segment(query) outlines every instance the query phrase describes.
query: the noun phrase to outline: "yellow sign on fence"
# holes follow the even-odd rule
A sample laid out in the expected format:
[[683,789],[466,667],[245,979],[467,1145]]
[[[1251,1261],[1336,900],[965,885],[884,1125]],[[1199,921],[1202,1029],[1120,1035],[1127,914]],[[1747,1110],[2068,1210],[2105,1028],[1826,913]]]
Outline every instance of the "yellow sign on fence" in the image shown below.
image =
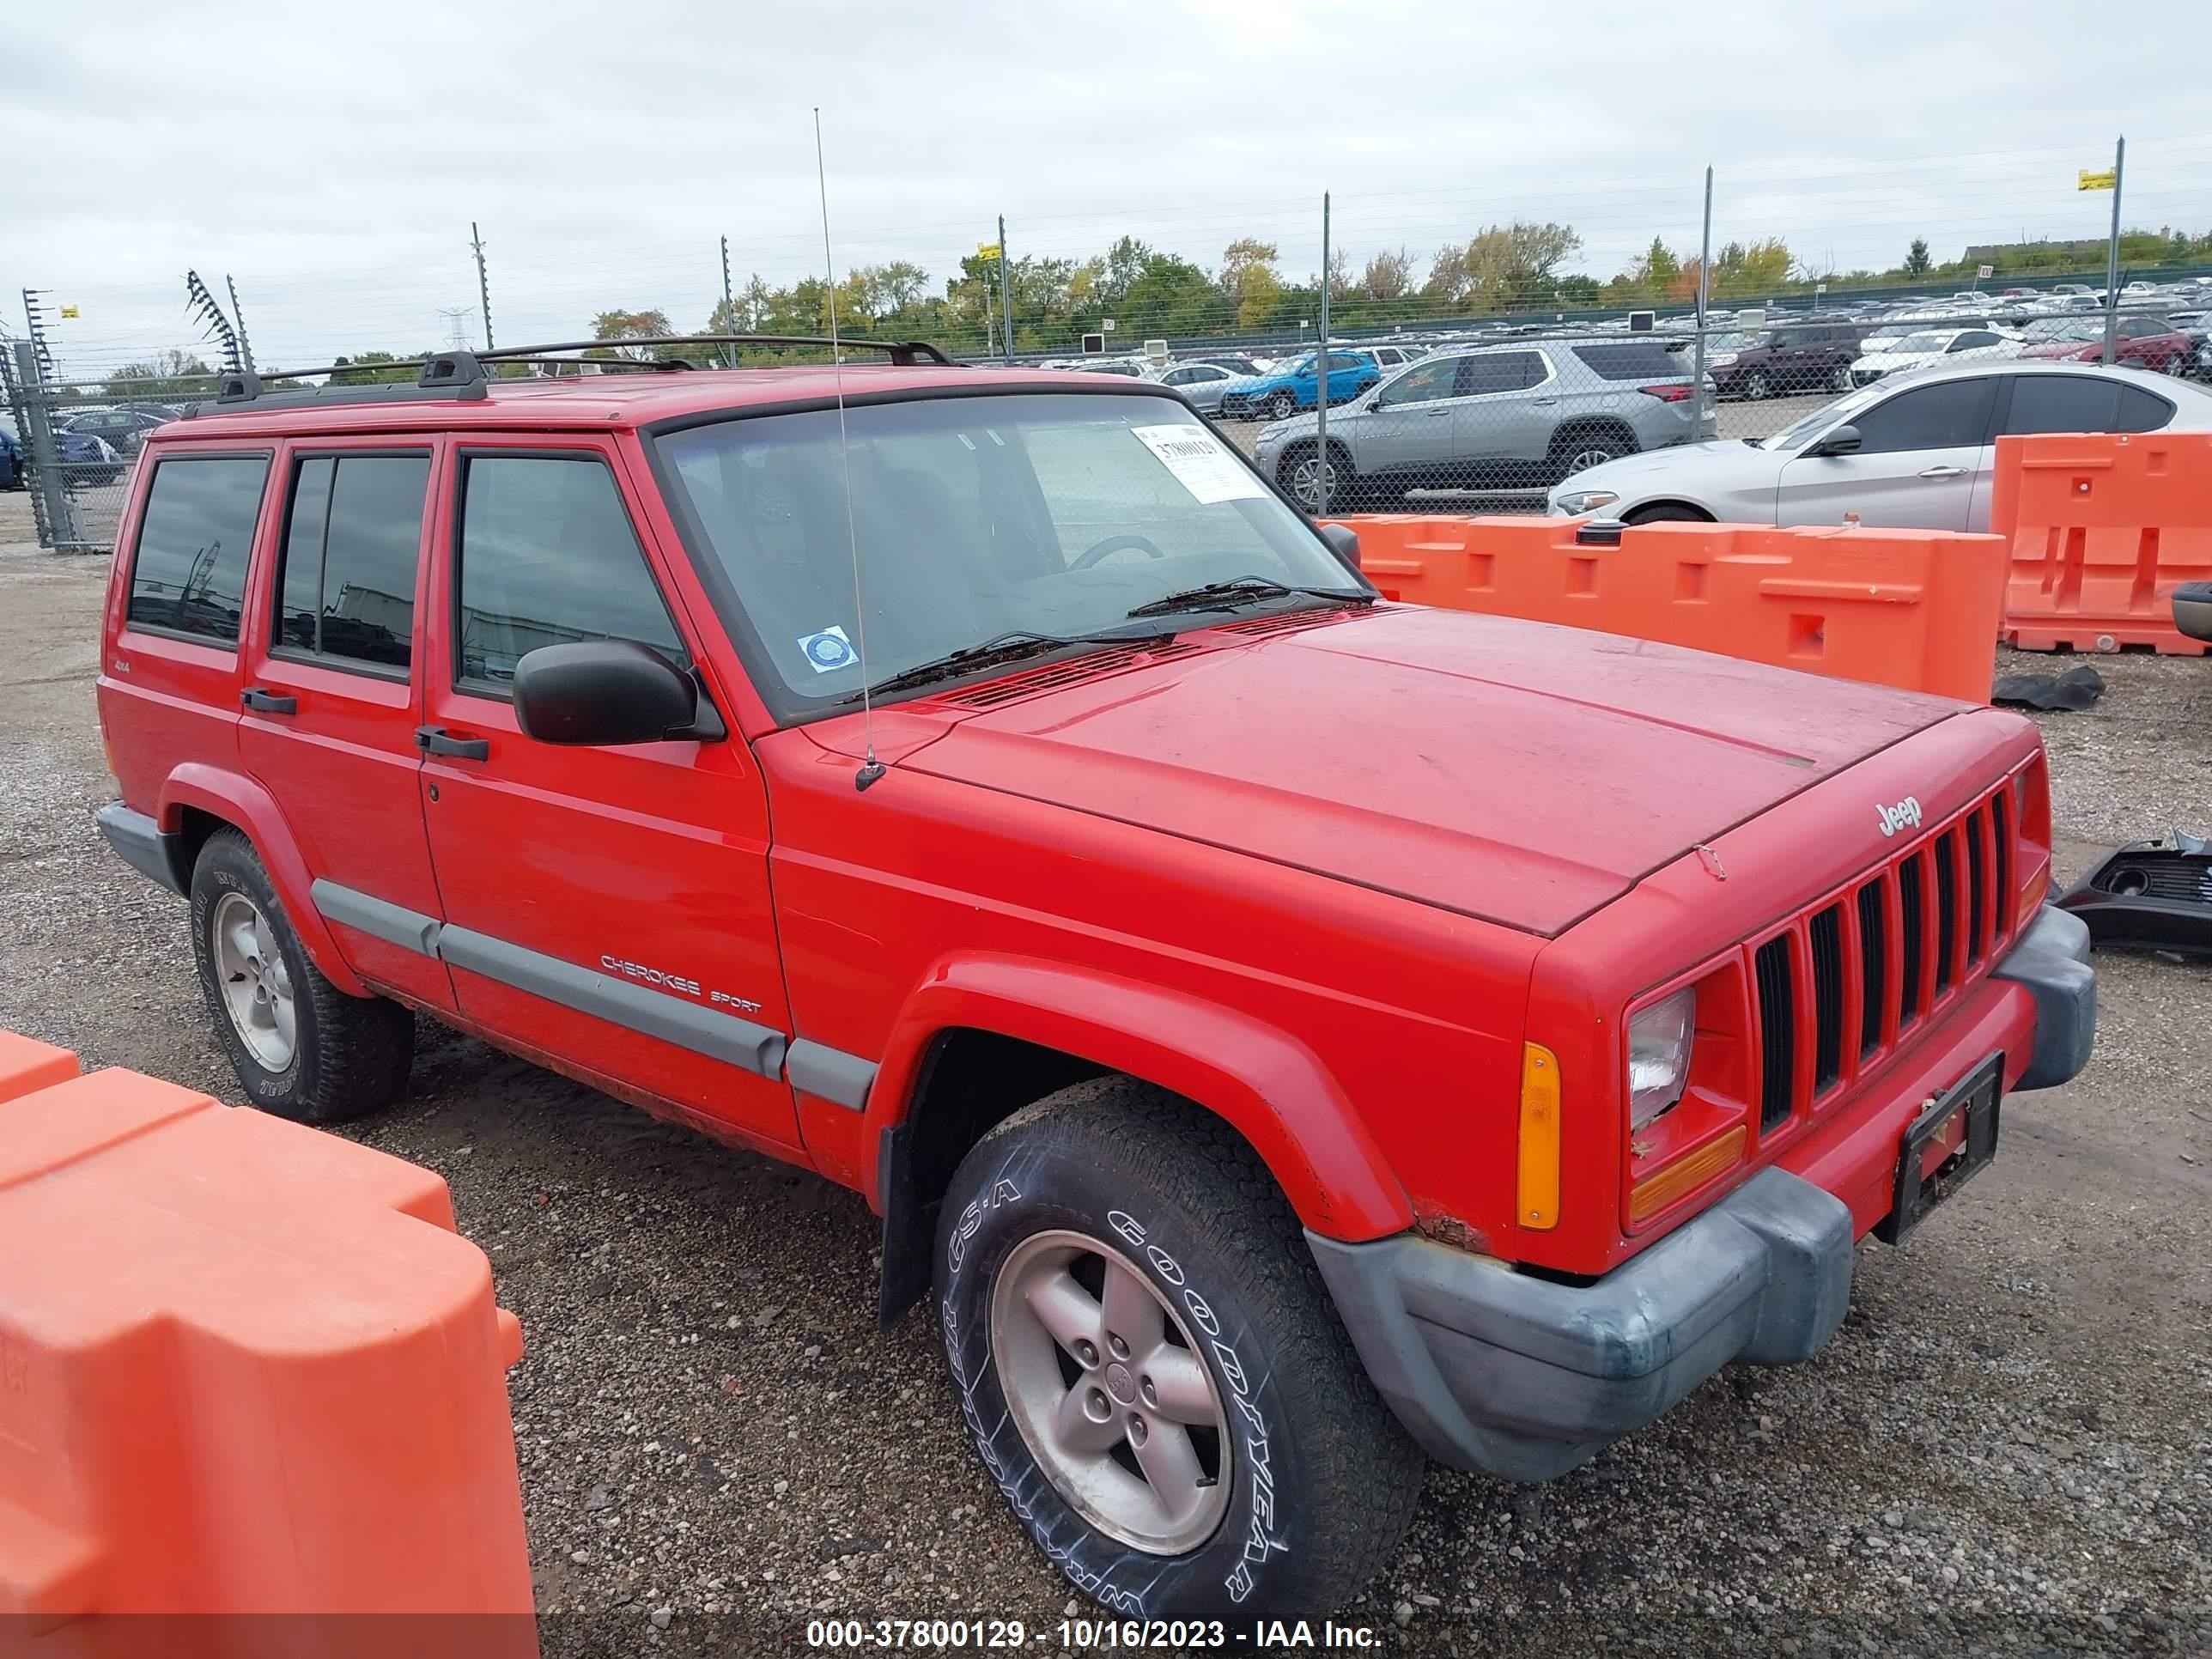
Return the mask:
[[2083,169],[2079,171],[2077,189],[2081,191],[2104,191],[2116,188],[2116,173],[2113,169],[2096,170]]

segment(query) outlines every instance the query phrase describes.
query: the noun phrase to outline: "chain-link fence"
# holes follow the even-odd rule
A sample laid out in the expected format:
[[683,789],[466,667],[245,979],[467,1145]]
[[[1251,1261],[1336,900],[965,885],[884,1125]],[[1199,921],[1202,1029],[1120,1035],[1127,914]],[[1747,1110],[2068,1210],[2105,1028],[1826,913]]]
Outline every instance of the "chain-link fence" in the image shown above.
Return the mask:
[[[2127,201],[2169,223],[2114,234],[2116,196],[2074,194],[2070,150],[1949,158],[1904,167],[1744,166],[1699,180],[1562,180],[1534,215],[1486,186],[1335,198],[1334,231],[1318,199],[1018,216],[980,242],[942,224],[843,231],[826,282],[818,228],[796,225],[664,246],[525,254],[457,235],[449,270],[396,266],[307,276],[95,289],[82,306],[26,294],[32,341],[0,343],[12,418],[0,483],[28,482],[37,538],[57,549],[107,546],[148,429],[210,388],[223,361],[346,365],[355,378],[412,378],[402,359],[490,342],[493,307],[502,341],[597,338],[609,355],[684,356],[684,349],[630,343],[688,331],[822,335],[835,317],[847,335],[927,339],[969,361],[1041,364],[1148,379],[1173,386],[1303,506],[1334,510],[1544,511],[1570,479],[1611,469],[1576,496],[1635,514],[1767,518],[1789,510],[1771,461],[1749,471],[1700,441],[1754,439],[1767,457],[1827,446],[1826,472],[1862,482],[1805,506],[1821,518],[1914,512],[1876,487],[1875,454],[1983,448],[2000,431],[2198,419],[2208,406],[2173,392],[2160,411],[2110,384],[2015,391],[2011,362],[2074,364],[2094,382],[2104,358],[2175,382],[2212,380],[2212,222],[2202,182],[2203,146],[2176,141],[2129,152]],[[1897,399],[1902,374],[1991,371],[1946,398]],[[1830,428],[1855,427],[1858,459],[1844,465]],[[1923,203],[1937,193],[1960,205],[1930,225]],[[2062,234],[2031,237],[2023,218]]]

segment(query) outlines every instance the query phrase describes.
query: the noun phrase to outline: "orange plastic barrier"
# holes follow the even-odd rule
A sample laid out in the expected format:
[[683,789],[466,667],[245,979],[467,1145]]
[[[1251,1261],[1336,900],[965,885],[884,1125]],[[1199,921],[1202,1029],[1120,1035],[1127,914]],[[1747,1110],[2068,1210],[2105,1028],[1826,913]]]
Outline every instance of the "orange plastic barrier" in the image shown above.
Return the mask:
[[1990,524],[2012,550],[2003,638],[2023,648],[2112,651],[2135,645],[2172,654],[2204,654],[2212,645],[2182,635],[2173,625],[2172,592],[2185,582],[2212,579],[2212,433],[2193,432],[1999,438]]
[[1358,532],[1362,568],[1388,598],[1587,628],[1829,675],[1984,702],[1989,697],[2006,568],[2004,544],[1993,536],[1856,527],[1784,529],[1668,521],[1625,529],[1616,546],[1577,544],[1577,521],[1521,517],[1443,518],[1379,514],[1338,520]]
[[[437,1175],[368,1148],[124,1070],[79,1075],[73,1054],[0,1032],[0,1626],[34,1654],[137,1653],[165,1623],[171,1651],[257,1653],[274,1626],[251,1620],[134,1620],[118,1615],[435,1613],[477,1653],[534,1654],[532,1591],[504,1371],[520,1354],[520,1327],[495,1304],[485,1256],[456,1233],[447,1188]],[[319,1652],[341,1649],[362,1620],[293,1624]]]

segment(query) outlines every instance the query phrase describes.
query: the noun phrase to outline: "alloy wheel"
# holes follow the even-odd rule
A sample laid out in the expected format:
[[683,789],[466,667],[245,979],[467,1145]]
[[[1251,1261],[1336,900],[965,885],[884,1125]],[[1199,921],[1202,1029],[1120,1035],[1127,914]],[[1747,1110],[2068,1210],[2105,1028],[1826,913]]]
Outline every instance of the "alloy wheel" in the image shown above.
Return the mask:
[[1328,501],[1333,503],[1341,502],[1341,477],[1334,463],[1310,450],[1297,458],[1288,469],[1288,488],[1294,500],[1302,507],[1310,510],[1318,509],[1323,503],[1324,483]]
[[1009,1255],[993,1285],[990,1348],[1006,1403],[1032,1455],[1061,1498],[1094,1527],[1135,1549],[1162,1556],[1185,1553],[1212,1536],[1226,1511],[1232,1486],[1233,1443],[1220,1391],[1179,1315],[1138,1266],[1111,1244],[1076,1231],[1052,1230],[1024,1238]]
[[268,919],[246,894],[230,891],[214,906],[210,921],[211,953],[225,1009],[239,1037],[257,1062],[272,1073],[282,1073],[291,1065],[297,1048],[297,1006],[290,975]]

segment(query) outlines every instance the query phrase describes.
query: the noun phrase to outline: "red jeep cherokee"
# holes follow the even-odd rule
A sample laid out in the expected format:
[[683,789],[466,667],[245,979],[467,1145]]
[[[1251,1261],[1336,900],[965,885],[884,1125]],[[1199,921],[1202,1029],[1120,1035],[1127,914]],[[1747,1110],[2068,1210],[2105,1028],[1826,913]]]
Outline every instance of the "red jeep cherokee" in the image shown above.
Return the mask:
[[902,345],[888,364],[496,380],[468,353],[431,360],[417,386],[268,391],[249,378],[149,441],[124,520],[106,617],[99,709],[123,795],[98,821],[129,863],[188,898],[210,1015],[253,1103],[313,1122],[342,1121],[399,1094],[422,1012],[641,1105],[860,1188],[883,1217],[881,1315],[890,1321],[933,1288],[958,1406],[987,1468],[1038,1544],[1085,1592],[1127,1614],[1208,1616],[1334,1607],[1389,1557],[1431,1457],[1527,1480],[1561,1474],[1729,1364],[1802,1361],[1838,1326],[1861,1236],[1899,1237],[1993,1152],[2003,1093],[2063,1082],[2088,1055],[2094,999],[2082,924],[2043,904],[2050,864],[2045,770],[2034,727],[2008,713],[1561,628],[1376,602],[1344,530],[1316,530],[1165,388],[1103,376],[966,368]]

